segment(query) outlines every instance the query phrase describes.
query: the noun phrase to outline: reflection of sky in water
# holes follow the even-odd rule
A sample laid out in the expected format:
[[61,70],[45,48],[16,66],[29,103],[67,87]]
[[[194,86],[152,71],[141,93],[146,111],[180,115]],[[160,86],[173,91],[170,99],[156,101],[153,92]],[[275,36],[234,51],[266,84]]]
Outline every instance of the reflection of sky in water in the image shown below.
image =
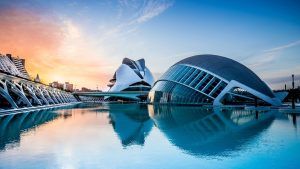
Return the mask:
[[233,152],[242,150],[243,147],[254,138],[259,136],[261,132],[268,128],[274,119],[274,112],[266,112],[260,113],[260,117],[256,119],[256,113],[252,111],[240,110],[239,109],[233,110],[217,110],[189,107],[173,107],[163,106],[156,108],[153,113],[150,109],[150,113],[155,123],[171,142],[176,146],[190,154],[198,156],[196,155],[228,156]]
[[292,123],[292,117],[281,114],[275,111],[268,111],[257,114],[255,112],[235,109],[215,110],[190,107],[171,107],[163,106],[159,107],[134,105],[84,105],[72,108],[48,111],[34,112],[12,116],[0,117],[0,168],[265,168],[269,167],[276,168],[297,168],[300,164],[299,158],[300,146],[299,130]]

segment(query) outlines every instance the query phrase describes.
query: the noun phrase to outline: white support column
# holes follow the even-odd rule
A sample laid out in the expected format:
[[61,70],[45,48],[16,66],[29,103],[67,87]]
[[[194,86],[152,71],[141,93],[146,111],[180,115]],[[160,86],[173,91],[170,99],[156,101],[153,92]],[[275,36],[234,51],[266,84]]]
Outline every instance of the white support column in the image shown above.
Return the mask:
[[11,91],[15,93],[19,98],[19,102],[21,102],[25,103],[28,107],[32,107],[32,105],[28,99],[25,95],[23,90],[22,87],[21,85],[20,87],[20,85],[13,82],[11,82],[7,80],[6,79],[6,84],[9,84],[11,87]]
[[63,98],[61,92],[63,91],[57,91],[56,95],[57,93],[57,97],[59,97],[62,103],[66,103],[65,99]]
[[49,91],[56,100],[58,103],[63,103],[63,101],[59,96],[55,90],[54,89]]
[[35,94],[35,93],[32,88],[31,88],[26,84],[22,83],[21,86],[25,88],[27,90],[34,101],[36,103],[39,105],[43,105],[42,104]]
[[55,103],[51,97],[48,92],[45,88],[42,88],[42,90],[43,94],[49,103],[50,104],[55,104]]
[[57,104],[61,103],[60,99],[59,101],[53,90],[47,89],[45,90],[47,90],[49,95],[53,100],[53,101]]
[[[0,95],[6,99],[13,109],[14,108],[18,108],[18,107],[17,105],[9,94],[8,89],[6,84],[6,80],[4,83],[1,79],[0,81]],[[2,86],[4,87],[1,87]]]
[[228,83],[228,84],[222,91],[215,99],[213,105],[216,106],[220,106],[222,105],[221,101],[225,95],[227,93],[233,89],[233,88],[238,87],[243,89],[255,96],[274,106],[280,106],[282,104],[280,100],[278,98],[274,97],[275,98],[270,98],[270,97],[263,94],[249,87],[234,80],[233,80]]
[[41,89],[37,86],[32,86],[37,96],[38,96],[43,100],[44,104],[49,105],[49,103],[47,99],[45,97]]

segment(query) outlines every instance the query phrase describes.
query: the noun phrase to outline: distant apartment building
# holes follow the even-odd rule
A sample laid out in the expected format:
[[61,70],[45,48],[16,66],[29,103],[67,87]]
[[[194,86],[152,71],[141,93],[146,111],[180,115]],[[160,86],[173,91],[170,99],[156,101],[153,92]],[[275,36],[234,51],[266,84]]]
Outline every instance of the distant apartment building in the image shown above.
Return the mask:
[[25,59],[21,59],[18,57],[14,57],[10,54],[8,54],[4,55],[0,54],[0,70],[4,72],[12,75],[17,76],[24,78],[29,79],[29,75],[25,67]]
[[64,87],[63,87],[65,91],[73,91],[73,84],[68,83],[70,82],[65,82]]
[[91,92],[92,90],[88,88],[84,87],[82,87],[81,90],[81,92]]
[[49,87],[50,86],[54,88],[57,88],[63,90],[64,86],[64,84],[62,83],[57,82],[59,81],[55,81],[51,83],[49,83]]
[[59,81],[53,81],[55,82],[49,83],[49,86],[63,90],[72,92],[73,90],[73,84],[72,84],[68,82],[62,83],[57,82]]
[[95,90],[84,87],[82,87],[81,90],[78,91],[83,92],[102,92],[102,90],[97,90],[99,89]]

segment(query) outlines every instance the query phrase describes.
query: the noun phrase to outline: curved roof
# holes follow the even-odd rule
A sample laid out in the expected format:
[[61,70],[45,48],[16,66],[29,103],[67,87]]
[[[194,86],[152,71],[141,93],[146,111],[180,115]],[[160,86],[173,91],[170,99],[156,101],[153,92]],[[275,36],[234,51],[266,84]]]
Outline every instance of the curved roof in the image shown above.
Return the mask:
[[188,64],[202,68],[222,77],[228,81],[235,80],[262,93],[272,98],[275,97],[273,93],[267,85],[253,72],[250,69],[243,65],[238,62],[228,58],[216,55],[212,55],[207,54],[203,55],[198,55],[189,57],[180,61],[175,64]]
[[122,64],[126,64],[127,65],[136,72],[137,75],[141,78],[145,77],[144,76],[144,71],[146,67],[145,66],[145,61],[144,59],[140,59],[136,61],[132,60],[128,58],[124,58],[122,62]]
[[119,67],[115,72],[113,78],[109,81],[113,84],[109,84],[108,88],[109,87],[110,87],[109,91],[113,92],[114,91],[121,91],[128,88],[129,86],[130,88],[132,84],[140,83],[144,83],[148,85],[146,86],[152,86],[154,83],[154,79],[152,74],[145,64],[145,60],[144,59],[140,59],[135,61],[128,58],[124,58],[121,65]]

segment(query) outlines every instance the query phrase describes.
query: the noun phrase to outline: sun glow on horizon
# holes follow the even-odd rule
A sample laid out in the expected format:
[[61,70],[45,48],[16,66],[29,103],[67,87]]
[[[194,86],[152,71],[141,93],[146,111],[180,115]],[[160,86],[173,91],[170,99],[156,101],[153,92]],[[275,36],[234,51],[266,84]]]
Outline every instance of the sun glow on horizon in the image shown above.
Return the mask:
[[122,59],[126,57],[136,60],[142,58],[146,59],[146,64],[154,75],[160,75],[176,62],[192,55],[208,53],[224,56],[238,61],[249,67],[258,75],[267,81],[272,88],[280,88],[287,82],[286,77],[292,74],[298,74],[300,61],[298,54],[300,50],[300,11],[295,8],[300,3],[282,5],[285,1],[279,3],[260,2],[257,6],[256,1],[217,3],[213,1],[205,1],[189,2],[172,0],[108,1],[71,1],[65,0],[52,2],[35,0],[18,1],[2,0],[0,4],[0,53],[4,54],[8,53],[26,59],[26,67],[32,78],[39,74],[41,79],[47,84],[54,81],[68,82],[76,84],[77,88],[84,87],[95,89],[97,87],[105,89],[108,81],[121,63]]

